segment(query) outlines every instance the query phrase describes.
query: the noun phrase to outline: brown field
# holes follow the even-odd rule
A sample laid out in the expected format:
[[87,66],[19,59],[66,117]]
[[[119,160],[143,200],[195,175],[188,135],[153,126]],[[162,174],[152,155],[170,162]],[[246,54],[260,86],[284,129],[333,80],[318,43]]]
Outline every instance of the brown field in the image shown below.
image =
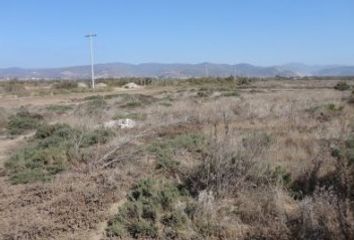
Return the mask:
[[[256,80],[244,85],[236,81],[214,81],[199,82],[185,81],[150,85],[134,90],[111,87],[107,90],[78,92],[74,91],[52,93],[50,83],[22,86],[10,91],[0,84],[0,239],[81,239],[85,240],[114,239],[314,239],[354,239],[354,108],[351,90],[341,91],[333,89],[339,80]],[[135,119],[136,125],[133,129],[103,128],[102,123],[123,118]]]

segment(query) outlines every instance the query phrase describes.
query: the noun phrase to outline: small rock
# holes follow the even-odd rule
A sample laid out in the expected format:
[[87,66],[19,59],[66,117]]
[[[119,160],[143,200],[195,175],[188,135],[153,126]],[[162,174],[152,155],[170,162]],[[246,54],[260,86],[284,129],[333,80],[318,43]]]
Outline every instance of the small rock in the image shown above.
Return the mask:
[[138,85],[135,83],[131,82],[126,84],[122,87],[128,89],[134,89],[142,87]]
[[134,128],[136,126],[136,122],[134,120],[130,119],[121,119],[117,120],[112,120],[104,123],[103,126],[106,128],[114,128],[129,129]]
[[87,84],[82,82],[79,82],[78,84],[78,88],[88,88]]
[[119,122],[118,123],[121,129],[122,127],[122,129],[129,128],[127,129],[134,128],[136,126],[136,122],[134,120],[130,119],[121,119],[117,121]]
[[99,83],[94,86],[97,88],[106,88],[107,86],[107,84],[103,83]]

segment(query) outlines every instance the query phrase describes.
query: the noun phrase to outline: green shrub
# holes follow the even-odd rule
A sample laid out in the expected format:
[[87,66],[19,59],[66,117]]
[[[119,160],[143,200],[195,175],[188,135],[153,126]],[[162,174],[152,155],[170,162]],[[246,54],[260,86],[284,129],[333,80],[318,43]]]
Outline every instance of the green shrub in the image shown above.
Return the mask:
[[275,182],[279,182],[283,184],[284,186],[288,186],[290,185],[292,181],[291,174],[284,169],[283,167],[279,166],[277,166],[271,174],[271,180],[273,180]]
[[88,96],[83,99],[83,100],[88,101],[97,100],[101,100],[105,99],[105,97],[101,95],[90,95],[92,96]]
[[66,124],[57,123],[59,124],[49,125],[45,124],[39,127],[36,132],[35,137],[35,138],[40,139],[56,138],[60,138],[64,140],[70,139],[71,138],[80,134],[80,131],[75,129],[70,126]]
[[53,87],[56,89],[64,89],[69,90],[74,89],[78,87],[78,83],[76,81],[72,81],[64,80],[65,81],[61,81],[54,84]]
[[13,184],[26,183],[37,181],[45,181],[49,179],[54,175],[66,169],[70,160],[69,155],[69,151],[72,147],[72,142],[74,137],[78,132],[78,131],[65,124],[57,124],[52,126],[44,125],[39,128],[34,136],[34,140],[30,145],[19,151],[8,160],[5,165],[9,171],[10,179]]
[[128,226],[128,231],[133,238],[138,238],[142,237],[143,238],[147,237],[152,238],[156,238],[158,234],[157,226],[154,225],[149,222],[142,220],[143,221],[139,221],[135,222]]
[[226,92],[221,94],[221,96],[226,97],[236,97],[240,96],[238,92],[236,91],[232,91],[230,92]]
[[133,101],[126,103],[123,105],[120,106],[123,108],[134,108],[141,107],[142,105],[142,103],[137,101]]
[[187,220],[187,217],[185,213],[179,210],[175,210],[166,214],[161,217],[161,223],[166,226],[175,228],[182,227],[186,224]]
[[334,112],[339,112],[343,110],[344,108],[344,106],[338,106],[338,108],[335,104],[331,103],[331,104],[326,105],[326,107],[329,111]]
[[108,105],[107,103],[102,96],[92,96],[87,98],[90,99],[86,102],[82,104],[80,104],[77,110],[80,113],[86,115],[84,114],[93,115],[100,115]]
[[201,88],[197,93],[197,97],[206,98],[212,96],[212,95],[214,92],[214,90],[213,89],[205,88]]
[[247,85],[251,85],[250,84],[252,81],[252,79],[248,78],[238,78],[237,80],[237,84],[241,86]]
[[10,135],[19,135],[25,133],[30,130],[34,130],[40,126],[43,122],[43,118],[44,117],[39,114],[33,113],[31,113],[26,110],[21,110],[21,111],[9,117],[9,120],[7,125],[7,129]]
[[29,145],[16,153],[5,163],[10,179],[13,184],[28,183],[38,181],[45,181],[51,179],[53,176],[69,167],[73,160],[77,160],[73,156],[74,146],[81,148],[89,147],[89,146],[100,143],[105,143],[114,135],[108,130],[98,129],[91,132],[91,131],[86,132],[75,129],[66,124],[57,124],[53,125],[43,125],[39,127],[34,137]]
[[0,130],[1,130],[7,127],[8,123],[8,120],[6,112],[4,108],[0,108]]
[[115,135],[113,131],[108,129],[95,129],[94,131],[90,132],[87,133],[83,135],[83,139],[82,142],[81,147],[86,147],[97,144],[104,144],[106,143]]
[[179,162],[175,160],[174,155],[178,149],[186,149],[191,152],[200,152],[203,150],[205,142],[204,138],[200,135],[194,134],[183,134],[175,137],[171,139],[164,139],[160,141],[157,141],[151,144],[147,149],[156,156],[157,162],[157,169],[163,169],[169,171],[177,171],[180,164]]
[[124,119],[128,118],[133,120],[142,121],[146,120],[147,116],[147,114],[143,113],[118,113],[114,115],[112,119],[115,120]]
[[167,227],[182,228],[187,222],[187,217],[182,210],[181,212],[175,208],[176,203],[184,196],[175,185],[168,182],[145,179],[140,182],[133,188],[128,196],[128,200],[119,210],[118,214],[110,221],[106,230],[107,236],[114,236],[124,238],[130,237],[135,238],[157,238],[160,232],[163,232]]
[[173,104],[169,102],[160,102],[159,105],[166,107],[171,107]]
[[13,94],[19,96],[31,95],[29,94],[31,93],[27,90],[26,90],[24,82],[21,82],[16,80],[12,80],[10,81],[3,82],[2,81],[1,86],[6,94],[7,93]]
[[46,108],[46,109],[51,112],[57,113],[58,114],[62,114],[67,112],[68,111],[72,110],[73,108],[72,106],[64,105],[51,105]]
[[350,104],[354,104],[354,90],[353,90],[349,98],[348,99],[348,103]]
[[121,97],[121,101],[120,106],[122,108],[136,108],[146,106],[156,102],[158,100],[151,96],[139,94],[123,94],[119,97]]
[[340,81],[342,82],[337,83],[334,88],[335,89],[341,91],[349,90],[350,89],[350,85],[349,85],[344,81]]
[[13,156],[5,163],[5,167],[9,170],[10,180],[13,184],[26,183],[38,181],[44,181],[49,180],[51,176],[58,173],[66,168],[68,159],[66,154],[66,150],[63,146],[49,147],[42,147],[38,145],[34,145],[26,148],[20,151]]

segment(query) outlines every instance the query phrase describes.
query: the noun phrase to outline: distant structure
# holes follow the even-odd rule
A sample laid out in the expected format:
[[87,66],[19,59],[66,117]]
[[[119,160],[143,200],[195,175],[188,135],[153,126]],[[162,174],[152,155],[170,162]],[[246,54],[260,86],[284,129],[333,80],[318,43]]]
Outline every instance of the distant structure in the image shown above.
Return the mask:
[[93,43],[93,38],[97,36],[96,34],[91,33],[84,36],[87,38],[89,38],[90,46],[90,50],[91,66],[91,75],[92,85],[92,89],[96,88],[95,87],[95,83],[94,68],[94,60]]

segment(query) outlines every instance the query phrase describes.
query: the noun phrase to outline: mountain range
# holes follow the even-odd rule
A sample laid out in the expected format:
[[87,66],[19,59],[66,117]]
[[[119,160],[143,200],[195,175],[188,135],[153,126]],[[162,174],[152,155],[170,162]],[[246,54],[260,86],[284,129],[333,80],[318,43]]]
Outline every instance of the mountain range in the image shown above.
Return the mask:
[[[307,65],[299,63],[294,63],[277,66],[264,67],[247,64],[238,64],[234,65],[226,64],[202,63],[198,64],[168,64],[152,63],[138,64],[116,63],[108,63],[104,64],[95,64],[95,74],[97,78],[107,78],[112,77],[116,78],[125,77],[142,77],[165,78],[184,78],[208,76],[216,76],[223,77],[232,75],[236,76],[259,77],[267,77],[282,76],[286,77],[307,76],[354,76],[354,66],[334,65]],[[85,66],[78,66],[55,68],[35,68],[31,69],[19,68],[0,68],[0,79],[14,79],[14,78],[26,80],[35,79],[85,79],[89,78],[91,73],[89,64]]]

